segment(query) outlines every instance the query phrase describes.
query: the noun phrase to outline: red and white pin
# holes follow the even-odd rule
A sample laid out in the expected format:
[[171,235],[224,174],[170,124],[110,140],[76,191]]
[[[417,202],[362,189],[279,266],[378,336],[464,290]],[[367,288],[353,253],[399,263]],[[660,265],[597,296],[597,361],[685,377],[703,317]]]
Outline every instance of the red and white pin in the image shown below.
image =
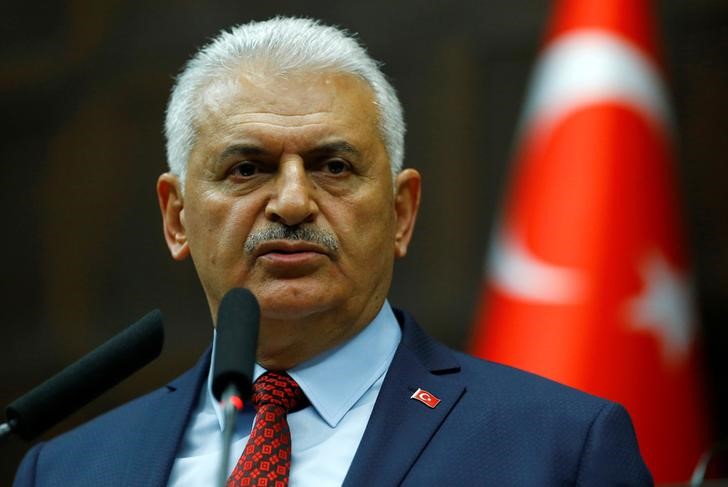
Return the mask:
[[431,408],[435,408],[441,401],[441,400],[428,391],[418,388],[410,398],[417,400]]

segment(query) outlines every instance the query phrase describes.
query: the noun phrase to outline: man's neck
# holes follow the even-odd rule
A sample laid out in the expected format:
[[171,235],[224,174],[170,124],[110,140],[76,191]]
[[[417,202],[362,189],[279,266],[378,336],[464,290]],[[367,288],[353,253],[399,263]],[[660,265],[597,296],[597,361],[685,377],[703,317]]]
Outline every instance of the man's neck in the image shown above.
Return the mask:
[[349,323],[323,316],[311,316],[304,320],[291,321],[262,318],[258,342],[257,362],[268,370],[288,370],[301,363],[337,347],[351,339],[362,331],[374,318],[382,307],[382,302],[358,316],[356,320],[347,320]]

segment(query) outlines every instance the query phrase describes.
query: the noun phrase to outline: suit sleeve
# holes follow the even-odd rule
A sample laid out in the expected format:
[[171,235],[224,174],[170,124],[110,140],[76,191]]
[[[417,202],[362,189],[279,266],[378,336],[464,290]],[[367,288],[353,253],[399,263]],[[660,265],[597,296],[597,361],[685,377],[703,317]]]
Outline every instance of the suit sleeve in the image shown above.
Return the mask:
[[36,485],[36,471],[37,463],[40,451],[44,443],[39,443],[32,448],[24,457],[18,469],[13,483],[13,487],[31,487]]
[[654,486],[652,477],[641,456],[633,426],[628,413],[621,405],[614,403],[608,403],[600,411],[591,426],[582,451],[577,477],[577,486]]

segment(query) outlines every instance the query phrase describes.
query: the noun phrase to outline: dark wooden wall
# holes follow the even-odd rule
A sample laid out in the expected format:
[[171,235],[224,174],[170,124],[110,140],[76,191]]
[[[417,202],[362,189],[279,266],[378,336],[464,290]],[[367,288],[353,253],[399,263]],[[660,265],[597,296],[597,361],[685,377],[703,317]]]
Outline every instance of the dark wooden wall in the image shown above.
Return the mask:
[[[222,28],[241,22],[283,14],[310,15],[358,32],[374,57],[381,60],[402,97],[408,122],[407,164],[419,168],[424,175],[424,201],[410,256],[397,266],[391,301],[412,311],[431,332],[456,348],[465,344],[477,301],[489,231],[506,176],[516,120],[547,17],[548,4],[542,0],[399,1],[337,2],[323,0],[247,2],[224,0],[204,2],[162,0],[138,2],[76,0],[42,6],[19,2],[4,6],[0,24],[0,130],[2,259],[0,405],[4,404],[120,330],[152,308],[160,307],[166,318],[167,341],[162,358],[49,433],[47,438],[160,384],[189,366],[210,340],[211,330],[206,304],[191,264],[172,262],[163,243],[154,187],[157,175],[165,169],[161,129],[163,111],[174,74],[193,51]],[[721,0],[659,1],[658,16],[680,135],[679,170],[695,265],[716,410],[727,410],[726,392],[717,371],[725,362],[728,289],[728,122],[728,3]],[[28,445],[16,439],[0,444],[0,485],[8,485],[18,462]],[[716,430],[725,437],[727,418],[719,413]]]

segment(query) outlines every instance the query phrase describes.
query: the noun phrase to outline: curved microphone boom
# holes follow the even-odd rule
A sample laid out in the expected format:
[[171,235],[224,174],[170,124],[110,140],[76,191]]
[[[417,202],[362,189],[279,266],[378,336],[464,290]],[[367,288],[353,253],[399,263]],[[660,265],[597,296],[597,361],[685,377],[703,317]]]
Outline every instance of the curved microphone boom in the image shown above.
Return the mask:
[[6,409],[7,422],[0,426],[0,436],[12,432],[29,441],[91,401],[160,355],[164,339],[161,311],[155,309],[108,341],[29,392],[12,402]]

